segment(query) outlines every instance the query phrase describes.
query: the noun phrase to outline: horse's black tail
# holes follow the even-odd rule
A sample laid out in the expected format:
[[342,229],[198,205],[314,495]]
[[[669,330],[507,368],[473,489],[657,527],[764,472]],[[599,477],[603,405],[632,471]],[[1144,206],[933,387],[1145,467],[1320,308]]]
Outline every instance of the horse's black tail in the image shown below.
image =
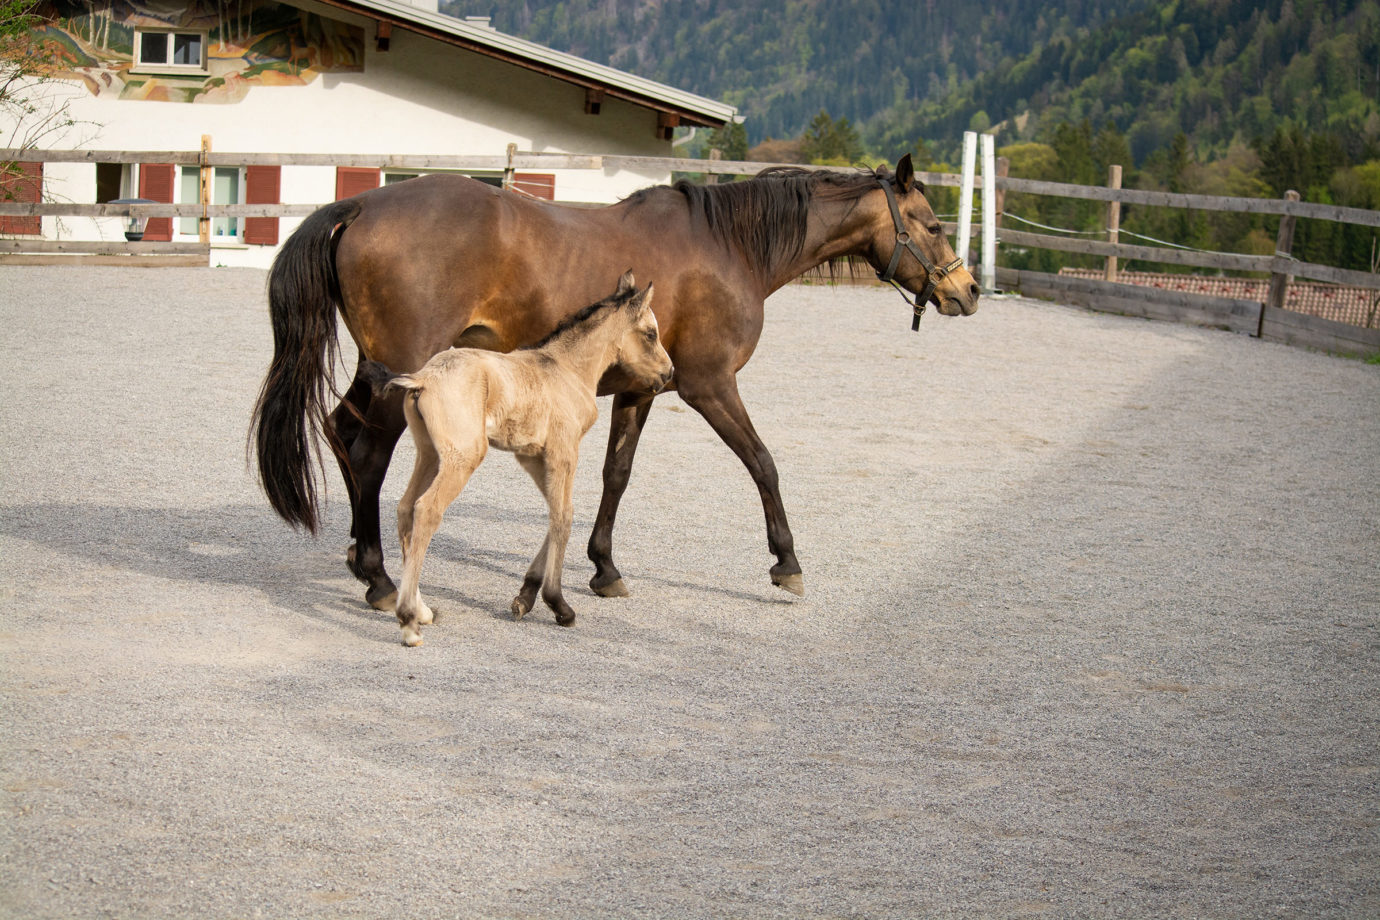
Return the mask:
[[274,355],[255,406],[250,432],[251,443],[256,447],[260,479],[271,506],[290,524],[316,534],[319,524],[319,505],[312,459],[322,462],[317,435],[324,436],[335,453],[343,455],[343,447],[326,421],[330,396],[338,395],[333,376],[339,348],[335,321],[340,298],[334,258],[336,229],[346,227],[360,214],[360,202],[348,199],[319,209],[306,219],[286,241],[274,261],[268,280],[269,308],[274,337]]

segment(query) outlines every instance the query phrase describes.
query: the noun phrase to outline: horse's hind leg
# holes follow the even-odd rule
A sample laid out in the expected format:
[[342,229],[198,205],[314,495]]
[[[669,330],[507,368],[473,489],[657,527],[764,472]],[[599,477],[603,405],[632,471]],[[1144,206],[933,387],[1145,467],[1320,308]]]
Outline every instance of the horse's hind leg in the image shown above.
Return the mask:
[[612,533],[620,501],[627,487],[637,446],[652,405],[652,396],[619,393],[615,398],[610,419],[610,434],[603,472],[603,490],[596,520],[588,545],[588,557],[595,565],[596,571],[590,582],[591,590],[603,597],[627,596],[628,591],[612,558]]
[[380,530],[380,493],[396,443],[406,426],[400,393],[391,392],[371,399],[364,421],[350,448],[349,456],[356,489],[354,496],[352,532],[355,542],[348,556],[349,568],[356,577],[367,585],[366,601],[379,610],[393,610],[396,598],[396,586],[385,571]]
[[[416,462],[407,486],[398,504],[397,524],[404,572],[413,553],[413,539],[417,501],[433,484],[440,471],[440,456],[424,425],[420,422],[412,429],[416,446]],[[408,603],[418,610],[417,619],[422,626],[433,622],[433,613],[429,607],[421,603],[419,595],[408,599]],[[403,591],[397,604],[400,611],[405,606],[402,599]]]
[[442,453],[434,475],[423,489],[420,481],[430,469],[417,468],[407,490],[409,497],[419,492],[411,503],[412,524],[403,565],[402,583],[397,595],[396,612],[402,631],[404,645],[416,646],[422,643],[420,627],[432,618],[430,609],[422,602],[419,588],[420,572],[430,543],[442,520],[445,511],[461,492],[475,469],[483,459],[487,445],[482,439],[474,449],[463,451],[446,450]]
[[[368,382],[361,379],[357,370],[355,379],[337,407],[329,416],[328,425],[333,439],[336,456],[346,488],[352,512],[358,501],[358,490],[354,473],[350,467],[349,454],[363,426],[363,419],[372,398],[372,388]],[[355,551],[353,545],[347,551],[352,572]],[[355,536],[353,519],[350,537]]]
[[574,457],[562,458],[519,456],[518,460],[532,477],[547,500],[549,512],[548,530],[541,548],[528,569],[521,592],[514,598],[512,609],[515,617],[520,618],[532,609],[539,586],[544,602],[554,611],[558,625],[572,626],[577,615],[563,598],[561,580],[564,556],[573,518],[573,485],[576,462]]
[[770,570],[772,583],[793,594],[803,596],[804,592],[802,571],[793,549],[793,540],[780,494],[778,474],[773,459],[753,427],[737,390],[735,378],[730,374],[723,378],[697,382],[680,378],[678,387],[682,399],[699,412],[746,466],[759,490],[765,512],[769,549],[779,560]]

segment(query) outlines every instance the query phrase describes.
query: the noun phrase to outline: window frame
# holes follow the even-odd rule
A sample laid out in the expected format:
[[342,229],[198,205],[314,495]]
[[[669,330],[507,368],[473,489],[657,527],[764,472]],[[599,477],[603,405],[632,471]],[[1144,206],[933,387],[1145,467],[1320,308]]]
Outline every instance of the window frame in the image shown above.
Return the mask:
[[[243,204],[246,194],[246,166],[233,167],[214,167],[210,192],[211,196],[210,205],[226,205]],[[210,241],[212,245],[233,246],[246,245],[244,237],[245,232],[244,217],[211,217],[210,222]],[[219,201],[216,196],[214,171],[236,171],[236,201]],[[200,166],[180,166],[174,178],[174,200],[178,204],[198,203],[198,196],[194,195],[189,199],[183,198],[184,182],[190,172],[196,176],[196,189],[200,187]],[[173,236],[176,241],[199,241],[199,217],[194,217],[174,218]],[[228,222],[235,232],[228,234],[216,234],[215,227],[221,221]],[[194,228],[190,231],[183,230],[183,222]]]
[[[149,28],[135,27],[133,41],[134,59],[130,73],[143,74],[202,76],[208,74],[208,53],[209,49],[208,32],[204,30],[169,28]],[[200,61],[195,64],[177,64],[172,62],[175,50],[175,38],[179,36],[197,36],[200,52]],[[165,37],[167,49],[167,60],[163,62],[147,62],[143,60],[144,37],[160,35]]]

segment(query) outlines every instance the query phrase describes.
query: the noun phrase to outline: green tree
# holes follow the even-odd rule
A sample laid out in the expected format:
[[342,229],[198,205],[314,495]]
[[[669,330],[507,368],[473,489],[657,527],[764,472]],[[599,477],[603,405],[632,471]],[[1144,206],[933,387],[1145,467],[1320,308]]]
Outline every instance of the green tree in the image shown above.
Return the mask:
[[707,143],[707,149],[718,149],[724,159],[737,161],[746,160],[749,147],[747,133],[743,124],[736,122],[731,122],[710,133]]
[[835,120],[822,108],[812,120],[802,139],[802,153],[811,163],[829,165],[851,166],[863,156],[864,152],[858,132],[845,116]]

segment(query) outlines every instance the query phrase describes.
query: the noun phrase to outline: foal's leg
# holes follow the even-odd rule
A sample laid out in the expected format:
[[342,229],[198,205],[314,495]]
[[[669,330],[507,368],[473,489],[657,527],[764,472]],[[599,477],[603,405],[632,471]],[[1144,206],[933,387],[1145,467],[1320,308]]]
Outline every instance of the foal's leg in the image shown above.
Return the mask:
[[[408,484],[399,502],[397,519],[398,533],[404,569],[412,553],[412,545],[416,502],[432,485],[440,470],[440,457],[424,425],[419,425],[413,429],[416,448],[416,462]],[[407,602],[418,610],[418,622],[425,626],[433,621],[433,611],[421,601],[419,595]]]
[[[482,437],[467,449],[458,450],[450,447],[440,452],[436,473],[412,503],[412,526],[403,565],[402,583],[397,596],[396,612],[402,631],[404,645],[415,646],[423,643],[419,627],[433,618],[430,609],[422,602],[419,589],[420,572],[430,542],[440,524],[446,509],[460,493],[487,451],[487,443]],[[406,491],[412,493],[421,469],[419,465]]]
[[402,409],[402,395],[395,390],[371,399],[362,425],[350,448],[350,465],[353,470],[356,492],[353,496],[353,521],[351,529],[356,541],[346,553],[350,571],[367,586],[366,601],[379,610],[394,609],[396,588],[384,567],[380,530],[380,492],[394,448],[406,424]]
[[[522,619],[534,606],[537,593],[542,585],[551,541],[550,524],[544,537],[541,546],[526,572],[521,590],[514,598],[511,607],[511,611],[515,619]],[[532,478],[544,496],[547,490],[546,479],[546,465],[543,457],[516,455],[517,461]]]
[[590,582],[591,589],[600,596],[609,597],[628,596],[628,591],[612,558],[612,533],[619,504],[628,484],[635,452],[654,398],[648,395],[618,394],[614,399],[610,422],[609,444],[603,470],[603,492],[595,523],[588,545],[588,558],[596,565],[596,571]]
[[557,623],[563,626],[572,626],[577,616],[562,596],[561,579],[564,557],[573,518],[573,483],[577,459],[575,450],[563,457],[559,451],[542,457],[519,457],[519,461],[534,479],[546,498],[549,511],[549,527],[541,549],[528,570],[521,593],[513,600],[513,613],[519,618],[530,610],[535,598],[536,587],[540,586],[543,600],[554,612]]
[[709,380],[688,380],[678,378],[679,393],[686,402],[699,412],[746,466],[759,490],[765,512],[769,549],[777,558],[777,564],[770,569],[772,583],[795,595],[804,596],[803,575],[793,549],[793,540],[780,494],[778,475],[773,459],[753,427],[737,390],[735,376],[729,374]]

